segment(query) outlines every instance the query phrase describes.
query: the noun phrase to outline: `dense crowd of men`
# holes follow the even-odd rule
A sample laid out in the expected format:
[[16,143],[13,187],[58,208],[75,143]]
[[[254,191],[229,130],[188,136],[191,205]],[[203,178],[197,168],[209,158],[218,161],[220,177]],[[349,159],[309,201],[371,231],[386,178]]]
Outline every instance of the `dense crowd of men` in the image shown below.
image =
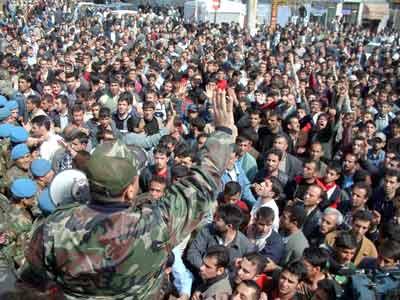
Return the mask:
[[[400,272],[400,33],[390,28],[377,32],[343,24],[338,17],[327,29],[318,24],[302,22],[273,29],[267,25],[259,25],[257,33],[252,36],[237,24],[186,24],[169,10],[140,9],[136,14],[117,17],[108,10],[95,13],[88,10],[80,19],[71,17],[75,2],[29,1],[8,1],[0,25],[0,287],[1,299],[158,299],[311,300],[360,299],[348,292],[351,275],[372,272]],[[62,179],[67,183],[70,169],[82,172],[90,191],[78,201],[63,201],[72,191],[55,200]],[[367,53],[366,46],[372,42],[377,46]]]

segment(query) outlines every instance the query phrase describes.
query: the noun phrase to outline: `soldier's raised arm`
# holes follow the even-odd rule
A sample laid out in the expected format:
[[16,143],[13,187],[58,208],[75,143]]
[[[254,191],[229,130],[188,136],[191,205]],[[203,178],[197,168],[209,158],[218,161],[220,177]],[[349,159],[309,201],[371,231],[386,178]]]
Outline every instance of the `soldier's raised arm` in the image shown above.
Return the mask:
[[162,269],[169,251],[198,225],[204,215],[210,211],[216,201],[221,175],[231,151],[232,140],[229,127],[233,121],[232,104],[221,91],[214,98],[215,123],[217,130],[209,139],[202,154],[201,166],[191,169],[191,175],[183,179],[169,188],[166,196],[150,208],[134,205],[138,188],[138,167],[133,161],[131,151],[119,142],[105,143],[98,145],[87,164],[87,175],[91,193],[89,203],[75,203],[59,207],[35,231],[26,253],[27,263],[22,277],[27,281],[36,284],[33,279],[54,279],[72,299],[120,299],[132,299],[145,300],[155,293],[162,278]]
[[191,174],[170,187],[166,195],[159,204],[165,221],[168,225],[171,238],[170,243],[175,244],[196,228],[204,216],[211,211],[216,205],[216,201],[219,189],[220,180],[227,161],[232,151],[232,145],[233,141],[231,128],[233,124],[233,106],[232,99],[226,97],[225,91],[215,91],[213,97],[214,120],[216,131],[208,139],[201,153],[201,162],[199,166],[191,169]]

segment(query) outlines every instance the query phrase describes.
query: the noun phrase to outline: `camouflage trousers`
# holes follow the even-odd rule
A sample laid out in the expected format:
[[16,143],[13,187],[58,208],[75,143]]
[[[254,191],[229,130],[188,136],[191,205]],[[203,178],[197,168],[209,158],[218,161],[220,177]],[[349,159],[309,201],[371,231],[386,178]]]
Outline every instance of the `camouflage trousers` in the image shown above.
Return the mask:
[[13,262],[9,260],[2,250],[0,250],[0,296],[5,292],[14,290],[16,285],[17,279],[17,278],[14,266],[13,267]]

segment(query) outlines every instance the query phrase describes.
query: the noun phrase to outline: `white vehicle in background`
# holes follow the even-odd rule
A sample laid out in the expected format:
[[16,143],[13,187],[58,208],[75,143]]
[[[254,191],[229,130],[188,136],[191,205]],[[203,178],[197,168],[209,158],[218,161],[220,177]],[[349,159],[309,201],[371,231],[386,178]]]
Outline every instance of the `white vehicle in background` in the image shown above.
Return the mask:
[[138,10],[138,4],[136,3],[127,3],[119,2],[116,2],[112,3],[105,5],[105,7],[112,10],[113,11],[123,11],[121,10],[128,11],[133,11],[137,12]]
[[184,19],[186,23],[190,23],[196,20],[200,22],[207,22],[226,23],[230,23],[232,22],[239,23],[242,28],[243,26],[246,13],[246,5],[240,2],[234,1],[220,1],[220,6],[216,11],[212,1],[200,0],[196,0],[194,1],[189,1],[185,2],[184,7]]
[[102,14],[106,11],[110,11],[114,14],[118,16],[126,15],[137,14],[138,8],[138,3],[130,3],[116,2],[108,4],[98,4],[91,2],[78,2],[72,14],[72,21],[76,21],[81,18],[90,15]]
[[128,16],[135,16],[137,15],[137,11],[127,10],[112,10],[110,13],[111,15],[116,17],[118,19]]
[[85,16],[88,11],[94,12],[98,11],[105,10],[106,5],[102,4],[96,4],[92,2],[78,2],[72,14],[72,21],[76,21],[84,16]]

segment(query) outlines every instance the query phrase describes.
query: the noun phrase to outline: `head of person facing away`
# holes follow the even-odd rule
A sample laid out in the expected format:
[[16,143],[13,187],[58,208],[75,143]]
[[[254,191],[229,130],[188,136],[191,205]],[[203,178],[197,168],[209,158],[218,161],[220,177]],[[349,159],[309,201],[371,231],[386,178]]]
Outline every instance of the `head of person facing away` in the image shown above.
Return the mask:
[[112,141],[98,145],[87,163],[87,173],[93,201],[103,203],[132,202],[138,193],[139,188],[138,181],[138,175],[137,162],[132,152],[120,141]]

